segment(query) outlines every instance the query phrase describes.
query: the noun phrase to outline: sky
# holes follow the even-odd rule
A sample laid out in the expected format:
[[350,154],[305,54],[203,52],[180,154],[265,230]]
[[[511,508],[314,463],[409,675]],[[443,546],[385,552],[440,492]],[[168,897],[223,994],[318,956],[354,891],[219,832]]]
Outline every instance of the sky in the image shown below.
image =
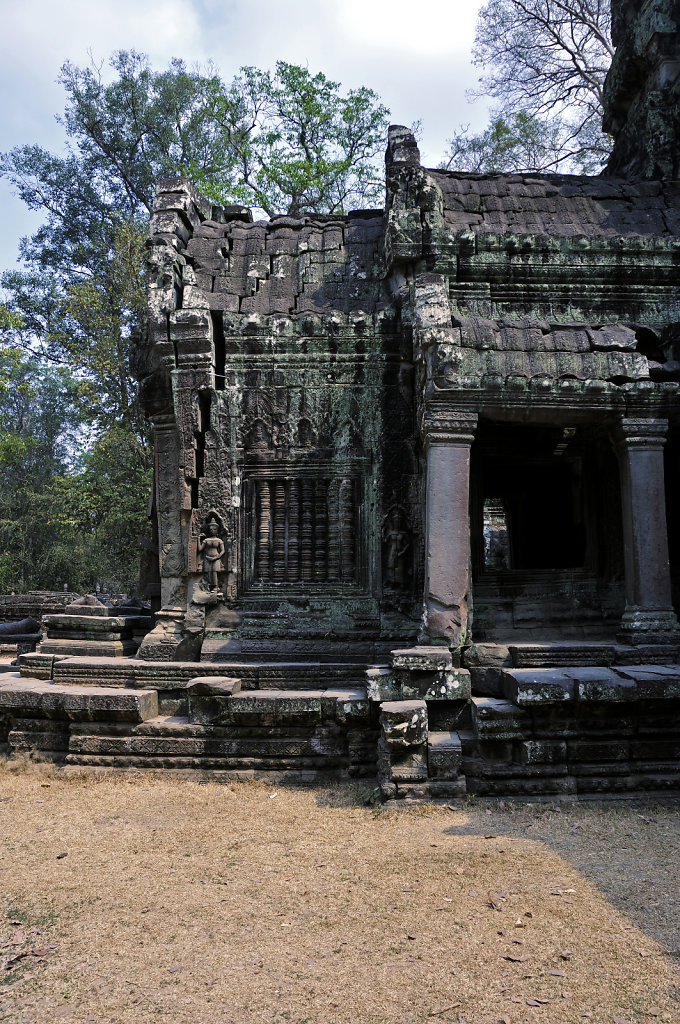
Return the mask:
[[[435,167],[446,151],[446,141],[461,122],[480,129],[488,114],[483,102],[468,103],[465,93],[476,83],[478,72],[469,61],[480,0],[20,0],[0,0],[0,94],[3,98],[0,126],[0,152],[22,144],[37,144],[56,153],[63,152],[65,136],[55,118],[64,108],[64,92],[56,81],[61,65],[67,60],[79,66],[104,62],[117,49],[133,49],[149,55],[155,68],[163,69],[172,57],[180,57],[190,65],[212,61],[227,81],[244,65],[272,69],[277,59],[306,66],[342,83],[343,90],[368,85],[391,111],[391,122],[409,125],[422,121],[421,153],[423,164]],[[16,265],[18,238],[35,232],[42,215],[31,212],[0,182],[2,233],[0,240],[0,270]]]

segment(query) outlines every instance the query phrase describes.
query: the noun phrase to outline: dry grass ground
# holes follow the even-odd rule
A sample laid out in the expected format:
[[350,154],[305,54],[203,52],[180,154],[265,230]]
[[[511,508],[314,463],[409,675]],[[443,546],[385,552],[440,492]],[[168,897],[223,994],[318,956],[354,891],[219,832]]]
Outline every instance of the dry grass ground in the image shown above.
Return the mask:
[[102,779],[61,777],[52,769],[3,767],[1,774],[0,948],[0,1020],[30,1024],[64,1021],[104,1024],[213,1024],[366,1024],[441,1021],[473,1024],[680,1021],[679,933],[680,808],[592,806],[554,808],[506,806],[412,807],[378,813],[358,803],[356,787],[294,792],[259,784],[223,785],[135,776]]

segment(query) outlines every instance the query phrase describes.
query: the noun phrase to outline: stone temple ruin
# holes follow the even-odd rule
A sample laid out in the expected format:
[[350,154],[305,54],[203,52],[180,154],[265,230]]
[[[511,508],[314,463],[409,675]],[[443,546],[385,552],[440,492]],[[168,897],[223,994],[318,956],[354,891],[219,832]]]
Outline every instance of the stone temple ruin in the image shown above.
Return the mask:
[[40,651],[20,657],[20,672],[0,677],[0,702],[10,750],[35,750],[65,765],[193,769],[291,779],[378,777],[384,796],[480,794],[588,796],[677,789],[680,785],[680,675],[679,654],[680,500],[680,30],[676,5],[642,2],[614,5],[616,56],[607,81],[606,125],[617,140],[607,173],[598,177],[545,174],[478,175],[424,169],[413,136],[403,127],[391,128],[386,153],[386,210],[254,221],[248,208],[215,208],[184,179],[159,182],[149,248],[149,334],[137,357],[141,397],[154,430],[161,607],[137,651],[127,620],[90,598],[56,616]]

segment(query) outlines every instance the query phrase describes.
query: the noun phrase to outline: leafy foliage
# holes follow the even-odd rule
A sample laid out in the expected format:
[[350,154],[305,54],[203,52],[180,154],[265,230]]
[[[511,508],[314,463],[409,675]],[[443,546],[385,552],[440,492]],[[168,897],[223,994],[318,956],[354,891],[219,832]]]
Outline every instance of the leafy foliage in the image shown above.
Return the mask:
[[573,170],[590,174],[600,169],[612,146],[601,128],[604,79],[614,52],[611,42],[611,12],[609,0],[491,0],[480,10],[473,56],[474,63],[485,70],[472,97],[490,96],[498,101],[487,130],[474,137],[461,127],[451,141],[446,165],[467,170],[513,171],[518,170]]
[[338,85],[320,73],[312,76],[308,69],[278,61],[275,74],[245,66],[223,96],[227,156],[232,161],[218,179],[220,188],[215,192],[215,179],[204,173],[197,174],[198,184],[215,199],[229,191],[236,199],[260,209],[270,216],[283,211],[294,217],[306,212],[345,213],[352,205],[370,206],[382,201],[382,168],[374,161],[382,149],[389,114],[372,90],[364,87],[341,96]]
[[127,428],[112,427],[87,447],[82,443],[90,428],[89,401],[83,401],[82,384],[65,367],[49,367],[15,349],[5,349],[0,356],[0,374],[7,385],[0,389],[0,472],[4,485],[0,493],[0,591],[45,587],[60,589],[65,582],[74,590],[92,590],[98,581],[129,590],[138,588],[138,557],[131,539],[149,529],[140,496],[148,497],[151,473],[148,446],[136,440]]

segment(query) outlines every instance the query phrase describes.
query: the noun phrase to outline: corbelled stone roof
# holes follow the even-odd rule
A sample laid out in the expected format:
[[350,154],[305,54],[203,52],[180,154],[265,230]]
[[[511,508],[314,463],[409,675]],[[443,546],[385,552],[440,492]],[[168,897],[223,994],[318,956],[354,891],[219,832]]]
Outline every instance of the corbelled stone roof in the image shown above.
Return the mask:
[[[183,306],[209,308],[231,313],[293,315],[303,313],[374,311],[381,300],[385,272],[382,251],[383,212],[379,210],[362,211],[342,217],[307,216],[300,218],[284,216],[251,223],[249,210],[237,207],[223,209],[208,206],[188,182],[178,178],[161,182],[151,226],[152,240],[171,241],[165,228],[171,228],[172,243],[185,257]],[[178,224],[187,228],[185,232],[178,231]]]
[[665,239],[680,234],[680,182],[630,181],[570,175],[544,174],[508,174],[486,175],[428,171],[443,193],[445,222],[452,232],[470,230],[477,234],[485,233],[561,237],[613,238],[619,236],[653,236]]

